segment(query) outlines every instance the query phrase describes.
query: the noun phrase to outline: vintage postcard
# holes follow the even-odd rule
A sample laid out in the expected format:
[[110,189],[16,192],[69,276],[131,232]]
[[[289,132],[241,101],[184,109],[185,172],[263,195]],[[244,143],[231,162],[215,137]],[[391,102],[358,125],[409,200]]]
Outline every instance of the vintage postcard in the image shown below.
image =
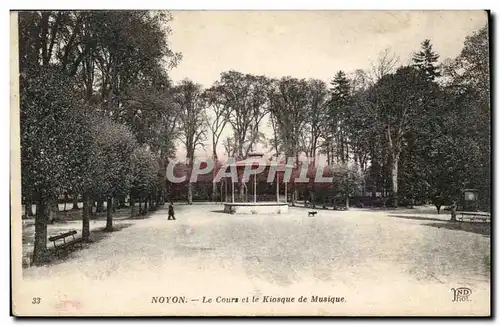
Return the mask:
[[490,31],[488,11],[222,11],[138,10],[62,11],[11,11],[11,110],[11,230],[12,314],[18,316],[491,316],[491,168]]

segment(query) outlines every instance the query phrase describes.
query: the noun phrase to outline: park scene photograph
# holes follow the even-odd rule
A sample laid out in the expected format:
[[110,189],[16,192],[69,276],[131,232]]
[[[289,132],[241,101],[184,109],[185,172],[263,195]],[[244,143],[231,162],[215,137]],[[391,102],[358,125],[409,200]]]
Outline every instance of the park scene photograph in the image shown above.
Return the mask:
[[11,12],[11,161],[12,313],[17,316],[491,316],[491,153],[490,28],[488,11],[327,11],[36,10]]

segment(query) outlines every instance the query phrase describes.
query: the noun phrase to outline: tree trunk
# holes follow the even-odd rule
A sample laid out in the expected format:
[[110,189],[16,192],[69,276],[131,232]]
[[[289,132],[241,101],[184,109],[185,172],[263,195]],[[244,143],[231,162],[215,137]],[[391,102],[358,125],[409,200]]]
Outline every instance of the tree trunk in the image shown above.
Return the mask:
[[120,208],[126,208],[126,201],[125,196],[120,196],[118,200],[119,205],[117,206]]
[[187,201],[189,205],[192,205],[192,196],[193,198],[192,189],[192,184],[188,179],[188,188]]
[[34,249],[32,259],[32,264],[37,265],[42,264],[44,260],[44,256],[47,248],[47,203],[43,198],[37,202],[37,210],[35,220],[35,230]]
[[90,237],[90,216],[92,212],[92,202],[90,197],[87,193],[82,196],[83,203],[82,220],[82,237],[84,241],[88,242]]
[[138,203],[139,203],[138,207],[139,205],[139,214],[137,215],[141,215],[142,213],[142,205],[140,197]]
[[144,215],[147,214],[148,210],[148,199],[146,196],[144,204],[144,209],[143,211]]
[[28,217],[33,217],[34,215],[32,204],[33,204],[32,202],[28,202],[26,203],[25,204],[25,216]]
[[104,207],[104,203],[103,199],[99,198],[97,201],[96,213],[100,213],[105,211]]
[[159,203],[160,205],[164,205],[165,203],[165,190],[163,186],[163,183],[160,190],[160,198]]
[[339,136],[340,144],[340,157],[342,164],[345,164],[344,145],[344,141],[342,133],[341,132]]
[[129,198],[129,204],[131,213],[130,213],[132,218],[133,217],[135,212],[134,213],[135,209],[135,202],[133,197],[131,195]]
[[217,183],[212,181],[212,201],[217,202],[218,202],[218,188]]
[[157,189],[156,193],[155,194],[155,208],[157,208],[158,207],[161,200],[161,189]]
[[[221,195],[223,191],[224,195],[224,197],[221,196],[221,203],[223,199],[225,201],[223,202],[228,202],[227,187],[227,181],[225,179],[221,179],[223,180],[221,184]],[[225,188],[222,188],[223,187]]]
[[115,213],[118,208],[119,208],[118,206],[119,202],[118,198],[113,197],[112,202],[112,213]]
[[244,201],[244,187],[243,182],[240,182],[239,185],[239,201],[242,202]]
[[347,195],[346,198],[346,202],[345,203],[346,209],[349,209],[349,203],[350,205],[349,199],[349,195]]
[[67,192],[66,194],[65,192],[64,197],[63,212],[66,212],[66,209],[67,203],[69,199]]
[[57,201],[56,199],[52,199],[47,202],[48,222],[50,224],[54,223],[57,219],[58,206]]
[[[345,139],[345,161],[348,162],[349,162],[349,144],[348,139]],[[347,138],[346,136],[345,138]]]
[[451,207],[451,221],[457,221],[456,216],[456,204],[454,201]]
[[113,231],[113,197],[111,196],[110,195],[107,199],[107,210],[106,208],[107,215],[105,231],[109,232]]
[[73,206],[71,210],[78,210],[80,209],[78,205],[78,196],[76,195],[74,195],[73,202]]
[[309,196],[311,204],[312,209],[313,208],[316,208],[316,204],[315,206],[316,200],[316,196],[314,187],[314,183],[311,188],[311,189],[307,190],[309,191]]
[[392,182],[393,202],[393,207],[398,207],[398,173],[399,155],[395,155],[393,158],[392,171],[391,170],[392,178]]

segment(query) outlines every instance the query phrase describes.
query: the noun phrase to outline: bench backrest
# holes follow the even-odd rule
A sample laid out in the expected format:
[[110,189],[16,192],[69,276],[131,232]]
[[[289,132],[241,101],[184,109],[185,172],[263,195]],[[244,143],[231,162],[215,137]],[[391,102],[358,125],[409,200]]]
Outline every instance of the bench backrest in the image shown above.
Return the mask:
[[458,214],[469,216],[477,216],[486,217],[490,217],[490,213],[484,212],[472,212],[460,211],[455,212]]
[[54,241],[57,240],[73,235],[77,234],[77,231],[75,230],[73,230],[71,231],[54,236],[50,237],[49,238],[50,241]]

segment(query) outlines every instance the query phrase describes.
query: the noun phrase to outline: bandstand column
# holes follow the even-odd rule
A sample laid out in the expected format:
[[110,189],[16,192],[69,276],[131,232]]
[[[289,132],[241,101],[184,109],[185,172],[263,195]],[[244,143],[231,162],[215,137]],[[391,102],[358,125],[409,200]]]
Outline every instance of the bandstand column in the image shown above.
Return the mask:
[[254,203],[258,202],[256,200],[256,189],[257,181],[255,180],[257,180],[256,176],[258,175],[254,175]]
[[285,187],[284,192],[285,190],[285,203],[289,202],[287,200],[287,182],[285,182],[284,187]]
[[232,203],[234,203],[234,183],[231,177],[231,183],[232,199]]
[[276,195],[277,203],[279,203],[279,180],[280,179],[276,178]]
[[228,201],[227,190],[227,179],[224,179],[224,201],[226,202]]

